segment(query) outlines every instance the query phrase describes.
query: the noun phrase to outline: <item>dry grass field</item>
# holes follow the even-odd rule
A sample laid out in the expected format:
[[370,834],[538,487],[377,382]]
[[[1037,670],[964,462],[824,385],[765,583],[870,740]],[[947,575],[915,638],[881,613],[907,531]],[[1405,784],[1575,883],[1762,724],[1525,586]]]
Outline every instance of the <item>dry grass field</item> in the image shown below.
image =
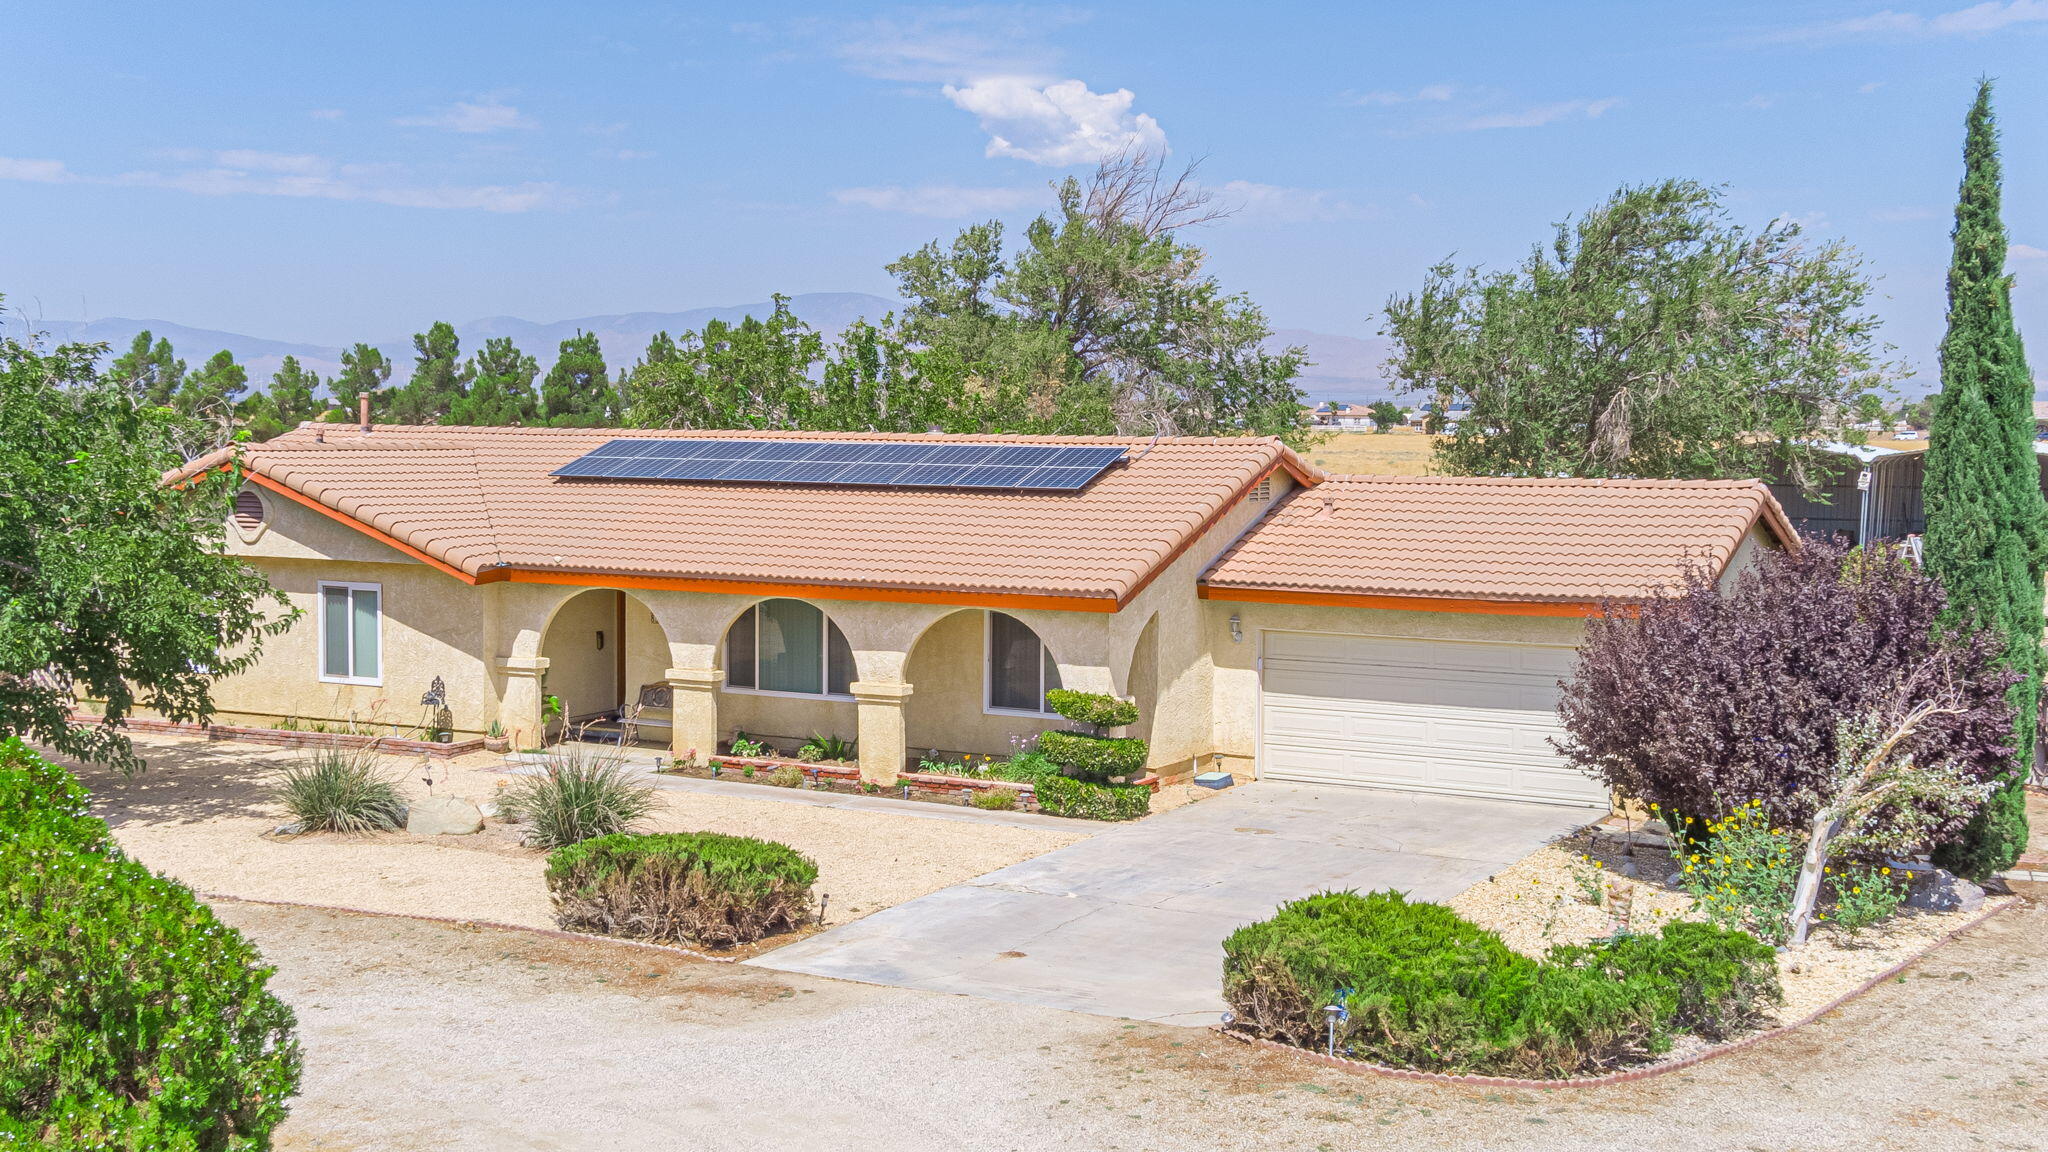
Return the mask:
[[1402,429],[1385,433],[1357,432],[1329,433],[1323,441],[1303,454],[1311,463],[1331,473],[1415,476],[1436,474],[1432,453],[1437,437],[1410,430]]

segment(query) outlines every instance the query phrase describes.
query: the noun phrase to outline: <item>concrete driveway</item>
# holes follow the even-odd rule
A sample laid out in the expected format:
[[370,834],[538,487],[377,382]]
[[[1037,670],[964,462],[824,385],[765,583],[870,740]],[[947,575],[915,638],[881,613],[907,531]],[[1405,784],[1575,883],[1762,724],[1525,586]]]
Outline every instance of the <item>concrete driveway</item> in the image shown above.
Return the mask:
[[1151,1021],[1205,1025],[1221,1014],[1221,940],[1237,926],[1266,917],[1281,902],[1326,889],[1399,889],[1421,899],[1446,899],[1556,837],[1598,817],[1591,808],[1567,807],[1258,781],[901,904],[749,961],[760,967]]

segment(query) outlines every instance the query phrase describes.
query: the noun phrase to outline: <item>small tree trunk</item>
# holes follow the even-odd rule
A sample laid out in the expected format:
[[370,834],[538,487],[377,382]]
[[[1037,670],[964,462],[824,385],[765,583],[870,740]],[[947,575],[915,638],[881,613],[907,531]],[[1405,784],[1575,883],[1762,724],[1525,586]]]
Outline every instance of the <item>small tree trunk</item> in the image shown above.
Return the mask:
[[1789,946],[1798,948],[1806,943],[1817,904],[1828,857],[1828,849],[1833,837],[1839,833],[1842,822],[1823,807],[1814,816],[1798,876],[1789,917]]

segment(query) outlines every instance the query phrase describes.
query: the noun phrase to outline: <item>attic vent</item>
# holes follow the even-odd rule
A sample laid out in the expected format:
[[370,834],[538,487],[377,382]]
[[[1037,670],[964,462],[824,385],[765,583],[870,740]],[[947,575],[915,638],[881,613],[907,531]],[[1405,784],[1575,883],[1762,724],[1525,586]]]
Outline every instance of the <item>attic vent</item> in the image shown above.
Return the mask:
[[1268,502],[1272,497],[1272,484],[1271,477],[1267,476],[1260,481],[1250,493],[1248,499],[1252,502]]
[[237,494],[233,507],[232,518],[237,526],[244,530],[252,530],[258,527],[264,522],[266,511],[265,506],[260,496],[252,489],[245,488]]

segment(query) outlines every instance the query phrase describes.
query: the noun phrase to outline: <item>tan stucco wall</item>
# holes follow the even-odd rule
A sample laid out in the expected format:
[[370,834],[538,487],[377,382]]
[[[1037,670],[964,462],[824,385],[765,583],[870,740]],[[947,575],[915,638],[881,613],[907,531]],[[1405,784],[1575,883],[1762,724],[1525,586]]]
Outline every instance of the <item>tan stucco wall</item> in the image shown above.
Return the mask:
[[[618,594],[611,590],[596,590],[572,597],[559,609],[548,626],[542,650],[548,661],[546,691],[561,698],[564,718],[573,724],[613,710],[619,703],[617,633]],[[606,638],[602,650],[596,645],[599,632]]]

